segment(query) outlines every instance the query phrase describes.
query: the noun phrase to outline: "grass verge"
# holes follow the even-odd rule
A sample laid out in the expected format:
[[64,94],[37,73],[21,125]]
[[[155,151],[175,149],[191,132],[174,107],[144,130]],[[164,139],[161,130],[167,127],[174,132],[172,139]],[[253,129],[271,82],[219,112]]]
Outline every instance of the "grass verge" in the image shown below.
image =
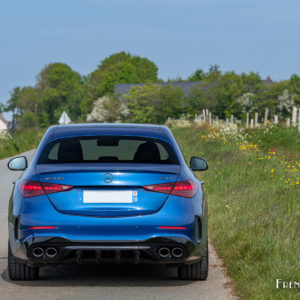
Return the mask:
[[36,148],[40,141],[44,133],[45,132],[40,129],[28,129],[24,130],[16,131],[11,137],[1,138],[0,141],[0,159],[16,155],[25,151],[27,151]]
[[267,126],[258,130],[254,130],[248,129],[247,134],[249,142],[259,145],[261,149],[267,151],[271,149],[284,156],[287,161],[291,161],[296,160],[300,161],[300,135],[297,128],[293,127],[287,128],[280,124],[276,126],[272,125]]
[[199,178],[204,179],[209,208],[209,234],[213,244],[226,265],[229,275],[234,279],[236,291],[243,299],[300,299],[299,289],[290,289],[276,288],[276,279],[300,282],[300,267],[299,263],[300,253],[299,223],[300,213],[300,185],[286,180],[287,171],[279,160],[266,158],[260,154],[250,151],[242,151],[236,143],[215,139],[201,139],[207,132],[203,131],[196,135],[196,130],[189,128],[176,128],[172,130],[187,160],[192,156],[200,156],[207,159],[210,167],[208,171],[197,174]]

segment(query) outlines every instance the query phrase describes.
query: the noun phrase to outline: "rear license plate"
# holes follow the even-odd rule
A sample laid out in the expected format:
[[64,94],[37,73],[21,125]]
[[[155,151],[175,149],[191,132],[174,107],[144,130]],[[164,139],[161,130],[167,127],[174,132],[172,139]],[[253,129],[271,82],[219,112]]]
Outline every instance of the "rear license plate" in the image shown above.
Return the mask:
[[137,191],[83,191],[83,203],[131,203],[136,202],[137,196]]

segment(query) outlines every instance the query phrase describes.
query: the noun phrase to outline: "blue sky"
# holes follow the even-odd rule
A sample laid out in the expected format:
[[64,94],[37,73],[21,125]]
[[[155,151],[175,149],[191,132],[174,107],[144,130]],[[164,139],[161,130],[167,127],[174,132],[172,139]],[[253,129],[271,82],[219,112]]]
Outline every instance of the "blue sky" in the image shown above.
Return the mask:
[[260,73],[263,78],[269,75],[276,80],[288,79],[292,73],[300,74],[300,0],[295,0],[132,0],[0,0],[0,102],[5,102],[9,97],[9,91],[18,86],[34,85],[38,72],[49,62],[64,62],[82,74],[89,74],[105,57],[122,50],[151,59],[159,68],[159,76],[163,79],[188,76],[199,67],[206,70],[213,64],[218,64],[223,71],[234,70],[241,72],[255,71]]

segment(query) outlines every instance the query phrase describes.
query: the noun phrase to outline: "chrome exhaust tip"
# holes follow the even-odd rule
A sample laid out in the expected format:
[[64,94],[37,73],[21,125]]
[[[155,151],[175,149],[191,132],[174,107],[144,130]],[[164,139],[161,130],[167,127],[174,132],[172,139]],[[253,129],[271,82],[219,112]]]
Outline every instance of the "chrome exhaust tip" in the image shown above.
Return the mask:
[[48,258],[52,258],[56,256],[58,252],[56,248],[52,247],[48,247],[45,252],[45,253]]
[[169,248],[163,247],[161,247],[158,251],[159,256],[162,258],[166,258],[170,256],[170,252]]
[[174,248],[172,250],[172,255],[177,258],[178,258],[182,257],[184,253],[182,248],[178,247]]
[[44,250],[40,247],[35,247],[32,251],[32,255],[36,258],[41,258],[44,254]]

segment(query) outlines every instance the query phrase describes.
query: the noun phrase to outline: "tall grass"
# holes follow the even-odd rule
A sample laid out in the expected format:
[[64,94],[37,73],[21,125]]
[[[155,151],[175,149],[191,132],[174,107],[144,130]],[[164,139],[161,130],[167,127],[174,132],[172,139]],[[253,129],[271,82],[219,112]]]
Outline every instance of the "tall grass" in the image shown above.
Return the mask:
[[0,159],[16,155],[22,152],[30,150],[36,148],[42,137],[44,133],[44,131],[40,129],[28,129],[24,130],[21,130],[17,131],[9,137],[0,139]]
[[249,129],[248,131],[249,141],[255,144],[259,144],[260,147],[266,151],[271,148],[278,153],[279,151],[283,155],[285,155],[287,160],[296,160],[300,161],[300,135],[297,128],[293,127],[287,128],[282,125],[277,125],[270,128],[266,127],[265,129],[261,130],[253,130]]
[[[210,167],[208,171],[197,174],[199,178],[204,179],[209,209],[209,232],[210,238],[227,267],[230,276],[234,279],[237,293],[244,299],[300,299],[299,289],[276,289],[276,278],[286,281],[300,281],[300,237],[299,233],[300,201],[300,185],[284,180],[288,172],[282,167],[282,162],[252,151],[241,151],[239,145],[218,139],[200,138],[208,133],[204,129],[196,135],[196,129],[186,128],[174,128],[173,132],[179,143],[187,160],[193,155],[207,158]],[[285,143],[284,147],[288,149],[289,145]]]

